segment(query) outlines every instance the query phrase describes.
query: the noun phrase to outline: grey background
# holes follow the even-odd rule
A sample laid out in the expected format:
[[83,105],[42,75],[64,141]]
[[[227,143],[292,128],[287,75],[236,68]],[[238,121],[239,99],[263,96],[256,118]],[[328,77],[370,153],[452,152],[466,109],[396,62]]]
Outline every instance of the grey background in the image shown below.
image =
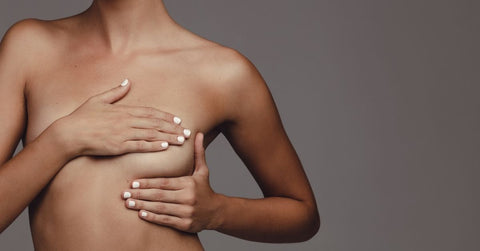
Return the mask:
[[[249,58],[256,65],[269,85],[282,117],[286,129],[303,163],[315,192],[322,220],[321,231],[308,242],[296,244],[266,244],[249,242],[211,231],[199,234],[207,250],[480,250],[479,232],[479,177],[480,121],[478,112],[480,107],[479,2],[456,0],[390,0],[297,0],[240,0],[169,1],[165,3],[170,13],[178,22],[199,35],[237,49]],[[231,195],[257,197],[262,195],[256,184],[224,138],[220,137],[208,148],[207,157],[212,175],[212,185],[216,191]],[[14,22],[27,17],[53,19],[77,13],[85,9],[91,1],[37,0],[0,1],[0,30],[2,34]],[[25,213],[0,236],[0,250],[33,250]]]

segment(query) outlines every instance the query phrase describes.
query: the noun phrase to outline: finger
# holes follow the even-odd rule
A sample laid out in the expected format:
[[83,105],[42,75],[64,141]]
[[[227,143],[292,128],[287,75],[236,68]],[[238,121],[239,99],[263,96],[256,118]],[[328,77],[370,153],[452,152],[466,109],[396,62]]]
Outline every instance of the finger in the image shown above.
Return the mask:
[[157,118],[162,119],[169,122],[172,122],[177,125],[181,123],[181,119],[178,117],[170,113],[162,111],[158,109],[151,107],[136,106],[124,105],[117,105],[117,108],[122,109],[127,112],[134,116],[138,117]]
[[134,127],[135,128],[145,128],[156,129],[162,132],[174,134],[177,134],[177,136],[183,136],[186,138],[190,137],[191,131],[188,129],[186,129],[172,122],[169,122],[165,120],[157,118],[136,117],[132,117],[132,118],[130,122],[130,126]]
[[184,196],[180,191],[182,190],[172,190],[152,189],[137,189],[133,190],[128,190],[123,193],[123,198],[126,199],[130,198],[144,200],[160,202],[176,203],[181,204],[185,204],[186,199],[183,198],[187,196]]
[[187,181],[186,182],[186,177],[174,177],[170,178],[159,178],[139,179],[132,182],[132,188],[149,189],[154,189],[175,190],[179,190],[185,188],[191,182]]
[[197,174],[208,174],[208,168],[206,164],[205,155],[205,150],[203,146],[203,141],[204,137],[203,133],[199,132],[196,135],[194,145],[194,150],[195,166],[194,175]]
[[191,225],[191,219],[184,219],[174,216],[161,214],[157,214],[143,210],[140,210],[138,214],[140,218],[153,223],[170,227],[183,231],[187,231]]
[[162,151],[168,148],[169,144],[165,141],[153,141],[134,140],[130,141],[126,141],[121,144],[120,149],[121,153],[142,152],[153,152]]
[[91,98],[96,98],[102,102],[111,104],[119,100],[125,96],[128,92],[130,89],[130,84],[128,79],[125,79],[122,83],[122,84],[116,87],[94,96]]
[[190,206],[172,203],[156,202],[129,199],[125,201],[125,206],[130,209],[137,210],[144,210],[158,214],[165,214],[179,217],[183,218],[184,217],[191,217],[194,209]]
[[158,141],[165,141],[173,145],[182,145],[185,141],[185,137],[182,135],[177,135],[161,132],[155,129],[148,129],[130,128],[127,133],[124,134],[127,136],[127,140],[135,140]]

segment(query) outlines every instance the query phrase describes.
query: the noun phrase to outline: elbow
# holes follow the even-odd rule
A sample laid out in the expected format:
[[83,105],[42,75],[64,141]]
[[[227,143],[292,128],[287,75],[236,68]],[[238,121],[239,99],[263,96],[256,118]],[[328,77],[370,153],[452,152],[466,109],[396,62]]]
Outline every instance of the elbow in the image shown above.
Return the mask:
[[304,242],[309,240],[313,238],[318,232],[320,228],[321,222],[319,213],[316,207],[312,206],[308,206],[301,221],[301,231],[298,231],[296,236],[296,240],[293,241],[296,242]]
[[300,241],[307,241],[314,237],[318,232],[320,228],[321,222],[319,213],[317,209],[315,208],[311,210],[310,209],[310,214],[309,214],[307,226],[305,228],[306,230],[302,240]]
[[307,239],[310,239],[317,234],[320,228],[321,223],[320,216],[318,210],[315,210],[313,220],[313,226],[311,232],[311,236]]

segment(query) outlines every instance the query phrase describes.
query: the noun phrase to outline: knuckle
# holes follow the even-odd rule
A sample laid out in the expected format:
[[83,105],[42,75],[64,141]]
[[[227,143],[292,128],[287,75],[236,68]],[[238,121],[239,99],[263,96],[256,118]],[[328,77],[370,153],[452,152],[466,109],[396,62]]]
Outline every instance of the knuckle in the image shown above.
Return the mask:
[[173,122],[174,115],[173,117],[173,115],[169,113],[164,111],[160,111],[158,114],[160,118],[161,118],[167,121],[171,121]]
[[195,188],[195,184],[196,186],[195,182],[192,178],[188,177],[186,177],[185,181],[185,185],[191,188]]
[[165,209],[165,205],[162,203],[157,203],[154,207],[157,212],[163,212]]
[[135,145],[136,149],[141,150],[146,150],[147,146],[146,148],[146,145],[144,141],[135,141]]
[[122,143],[128,140],[129,139],[129,135],[125,132],[125,130],[118,129],[112,128],[112,130],[110,132],[110,136],[113,140],[114,139],[120,143]]
[[185,219],[183,223],[183,228],[187,231],[191,231],[193,228],[193,220],[191,219]]
[[108,142],[110,143],[107,143],[106,147],[110,152],[115,153],[119,153],[123,151],[124,150],[122,145],[117,144],[113,142]]
[[125,142],[119,146],[118,147],[117,151],[119,152],[117,153],[124,153],[129,152],[133,150],[134,150],[131,143],[129,142]]
[[145,138],[149,139],[150,140],[155,139],[157,136],[157,131],[154,129],[149,129],[145,131]]
[[188,206],[185,210],[185,213],[187,217],[191,217],[193,216],[195,211],[194,207],[189,206],[189,208]]
[[192,206],[196,204],[196,197],[194,193],[193,192],[189,192],[185,197],[185,203],[189,205],[193,205]]
[[191,181],[190,177],[186,176],[182,176],[184,177],[180,177],[178,180],[180,184],[181,182],[182,187],[183,185],[185,189],[186,187],[187,189],[191,187]]
[[152,122],[155,126],[160,127],[164,126],[164,121],[162,119],[158,118],[152,118]]
[[159,215],[159,218],[161,222],[167,223],[171,223],[171,218],[166,215]]
[[168,179],[159,179],[158,181],[159,185],[164,187],[170,185],[170,180]]
[[139,183],[142,189],[143,188],[150,188],[151,186],[150,180],[148,179],[144,179],[146,180],[137,180]]
[[159,200],[163,199],[164,195],[162,191],[160,190],[156,191],[154,194],[154,198],[155,200]]

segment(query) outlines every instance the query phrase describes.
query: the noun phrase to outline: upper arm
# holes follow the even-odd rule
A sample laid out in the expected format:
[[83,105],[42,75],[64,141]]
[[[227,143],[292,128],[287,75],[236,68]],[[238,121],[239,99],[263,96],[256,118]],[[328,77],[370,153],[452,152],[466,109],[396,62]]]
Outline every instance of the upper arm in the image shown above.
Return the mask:
[[227,117],[225,125],[222,131],[235,151],[246,165],[259,185],[265,196],[284,196],[308,202],[314,202],[313,193],[300,161],[285,131],[278,111],[271,94],[263,78],[256,68],[248,59],[237,52],[233,57],[232,63],[228,64],[229,69],[228,86],[229,91],[228,104],[225,105]]
[[31,44],[31,38],[29,32],[32,28],[32,20],[26,20],[13,25],[4,36],[0,45],[0,123],[1,127],[0,134],[0,164],[4,163],[10,159],[23,133],[25,127],[26,119],[24,92],[24,88],[27,78],[27,74],[32,51]]

